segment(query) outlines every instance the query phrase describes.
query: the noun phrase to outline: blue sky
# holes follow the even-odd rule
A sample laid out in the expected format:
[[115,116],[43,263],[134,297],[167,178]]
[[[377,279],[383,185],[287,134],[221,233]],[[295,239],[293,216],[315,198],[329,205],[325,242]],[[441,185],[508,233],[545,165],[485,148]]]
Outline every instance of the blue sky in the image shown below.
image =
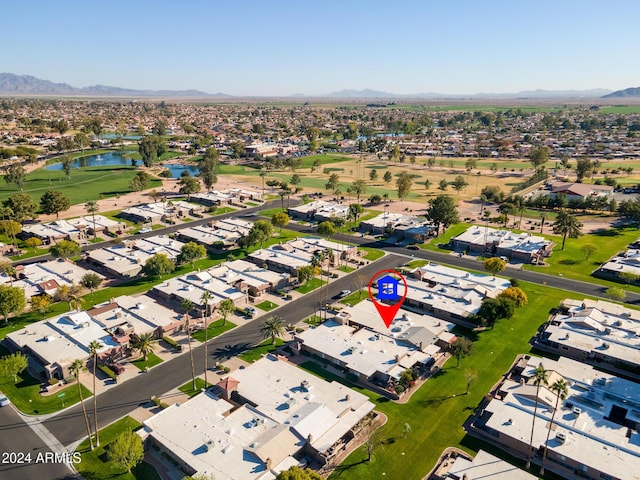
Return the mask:
[[114,0],[107,2],[31,0],[6,2],[2,7],[2,38],[0,45],[0,71],[34,76],[79,87],[99,84],[144,89],[195,89],[239,95],[260,95],[321,94],[344,89],[373,89],[396,93],[438,92],[443,93],[513,92],[532,89],[620,89],[640,85],[640,63],[638,59],[640,4],[637,0],[602,1],[546,0],[481,0],[349,1],[268,0],[132,1]]

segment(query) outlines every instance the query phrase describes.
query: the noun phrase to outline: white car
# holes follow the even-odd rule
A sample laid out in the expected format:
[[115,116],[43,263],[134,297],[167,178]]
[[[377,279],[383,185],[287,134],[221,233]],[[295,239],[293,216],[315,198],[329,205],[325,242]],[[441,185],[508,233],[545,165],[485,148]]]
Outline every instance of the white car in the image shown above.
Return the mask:
[[152,228],[148,227],[143,227],[145,228],[140,229],[138,233],[145,234],[143,233],[148,233],[152,231]]
[[11,402],[10,401],[5,395],[0,394],[0,407],[6,406],[10,405]]

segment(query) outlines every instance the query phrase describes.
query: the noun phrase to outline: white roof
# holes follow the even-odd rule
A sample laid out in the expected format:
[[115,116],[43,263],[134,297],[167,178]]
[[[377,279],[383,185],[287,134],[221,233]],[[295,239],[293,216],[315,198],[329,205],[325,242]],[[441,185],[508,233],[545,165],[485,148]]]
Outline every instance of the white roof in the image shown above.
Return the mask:
[[[556,372],[569,383],[569,394],[555,418],[556,430],[565,434],[567,440],[562,442],[551,436],[548,449],[589,467],[602,471],[614,477],[640,480],[640,434],[634,431],[628,436],[628,428],[606,419],[615,404],[627,410],[627,419],[640,422],[640,385],[596,370],[589,366],[562,357],[557,361],[532,357],[525,371],[531,373],[541,361],[546,370]],[[535,387],[528,383],[523,385],[507,379],[500,390],[506,393],[502,401],[494,399],[485,408],[485,412],[492,413],[486,425],[500,433],[500,437],[512,437],[528,445],[531,431],[533,413],[535,405]],[[553,414],[545,402],[539,402],[537,414],[542,421],[535,421],[534,445],[541,446],[546,441],[547,425]],[[555,404],[555,394],[543,387],[540,396],[550,404]],[[567,403],[580,408],[579,416],[566,406]]]
[[228,284],[232,284],[239,280],[241,280],[248,285],[260,288],[266,285],[277,285],[283,278],[287,278],[289,275],[274,272],[257,266],[253,263],[242,260],[237,260],[230,262],[226,262],[210,269],[206,270],[211,276]]
[[26,277],[22,280],[32,285],[36,285],[46,281],[55,280],[60,285],[80,284],[83,277],[88,273],[94,273],[104,280],[105,276],[83,268],[70,261],[53,260],[51,261],[36,263],[25,265],[21,273]]
[[365,327],[373,331],[394,337],[400,340],[409,340],[410,331],[412,327],[428,329],[434,336],[439,337],[442,333],[451,331],[455,326],[453,323],[447,322],[427,314],[416,313],[401,309],[398,311],[389,327],[385,325],[371,300],[368,298],[353,306],[347,306],[342,309],[340,314],[347,314],[351,315],[349,321]]
[[207,271],[201,272],[193,272],[167,280],[153,288],[167,295],[174,295],[179,298],[184,299],[188,299],[196,305],[202,305],[202,294],[206,291],[210,292],[212,296],[210,303],[214,305],[225,299],[237,300],[245,297],[247,295],[208,273]]
[[[175,404],[143,422],[150,435],[171,451],[175,455],[199,473],[213,474],[217,480],[252,480],[273,478],[265,464],[253,451],[259,447],[258,443],[262,439],[269,439],[269,433],[281,434],[281,427],[274,421],[254,408],[243,406],[230,413],[233,405],[206,392],[200,394],[181,404]],[[302,445],[301,440],[291,433],[284,432],[285,438],[279,437],[278,445],[293,453],[299,450]],[[286,450],[281,456],[288,457]]]
[[[296,335],[304,344],[315,350],[323,353],[326,357],[337,359],[352,371],[357,372],[367,377],[379,372],[399,379],[400,373],[418,363],[424,362],[429,356],[411,345],[383,334],[377,334],[367,329],[362,329],[340,324],[332,320],[328,320],[315,328],[309,329]],[[404,368],[397,369],[398,365]]]
[[407,296],[411,300],[432,306],[439,310],[444,310],[461,317],[476,313],[479,309],[484,298],[488,297],[493,298],[510,286],[510,281],[503,278],[486,275],[476,274],[444,266],[432,262],[424,266],[414,269],[411,276],[406,277],[408,289]]
[[496,244],[498,248],[509,250],[515,252],[522,252],[527,253],[536,252],[548,246],[551,242],[543,237],[533,235],[530,233],[517,233],[507,230],[484,227],[475,225],[469,228],[465,231],[451,240],[467,243],[471,245],[483,246],[489,244]]
[[483,450],[479,450],[476,456],[470,461],[461,456],[457,457],[452,466],[448,470],[449,474],[456,475],[456,478],[463,478],[464,475],[469,480],[485,480],[490,478],[492,480],[536,480],[538,477],[516,467],[494,456]]
[[605,354],[609,357],[640,365],[640,311],[630,309],[614,303],[602,301],[595,301],[586,299],[581,302],[567,299],[561,304],[569,309],[567,314],[560,313],[555,315],[545,329],[545,339],[550,342],[557,342],[560,346],[565,345],[587,353],[594,352]]
[[95,340],[100,342],[104,347],[101,352],[119,345],[91,318],[87,312],[71,312],[34,323],[20,330],[7,334],[7,337],[22,348],[27,347],[50,364],[57,363],[64,366],[69,364],[76,359],[86,359],[89,355],[89,344]]
[[393,226],[397,224],[401,224],[410,223],[417,221],[418,217],[398,213],[390,212],[384,212],[377,215],[377,216],[362,222],[363,227],[368,228],[378,228],[378,229],[387,227],[390,223]]
[[243,369],[233,372],[233,378],[239,381],[237,390],[240,395],[256,405],[256,409],[279,423],[292,426],[296,431],[299,427],[306,435],[311,434],[313,447],[322,452],[329,448],[372,410],[375,406],[364,395],[336,382],[327,382],[292,365],[269,355]]

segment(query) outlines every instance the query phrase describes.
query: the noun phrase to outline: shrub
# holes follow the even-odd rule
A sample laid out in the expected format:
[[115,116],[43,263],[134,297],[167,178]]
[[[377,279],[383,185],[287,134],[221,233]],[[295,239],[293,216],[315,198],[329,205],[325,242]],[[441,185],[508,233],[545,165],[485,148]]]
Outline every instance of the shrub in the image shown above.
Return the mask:
[[395,386],[395,390],[396,394],[400,394],[405,391],[405,387],[400,384],[398,384]]
[[48,384],[51,385],[55,385],[59,383],[60,381],[59,379],[55,378],[51,378],[48,380]]
[[99,365],[98,368],[99,369],[104,373],[111,379],[115,381],[117,381],[117,376],[115,372],[112,369],[105,365]]
[[168,337],[164,336],[162,338],[165,343],[166,343],[175,349],[181,352],[182,348],[183,347],[174,340]]
[[152,401],[156,406],[162,408],[160,409],[164,409],[168,408],[169,405],[166,403],[161,401],[158,397],[154,396],[152,397]]
[[519,280],[515,278],[511,278],[510,281],[511,286],[515,287],[519,287]]

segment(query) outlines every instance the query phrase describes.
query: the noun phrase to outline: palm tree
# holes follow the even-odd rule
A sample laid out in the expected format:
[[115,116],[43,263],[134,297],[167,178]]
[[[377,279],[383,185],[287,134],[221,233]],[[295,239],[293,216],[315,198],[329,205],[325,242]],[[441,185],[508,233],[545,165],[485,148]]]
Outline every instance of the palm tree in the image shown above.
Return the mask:
[[95,449],[94,447],[89,421],[83,399],[82,394],[81,381],[80,383],[79,377],[80,373],[87,370],[83,361],[79,359],[75,359],[72,363],[70,367],[70,372],[75,376],[78,387],[78,391],[81,405],[86,426],[91,450]]
[[556,220],[553,224],[553,231],[555,234],[563,236],[562,246],[561,250],[564,250],[565,242],[567,237],[572,238],[577,238],[582,234],[581,229],[583,225],[575,216],[561,210],[557,215]]
[[276,342],[276,336],[280,337],[284,334],[285,330],[282,318],[278,316],[275,315],[268,317],[260,328],[260,331],[265,339],[271,338],[273,346]]
[[532,448],[534,431],[538,405],[539,391],[542,384],[546,385],[548,373],[541,362],[538,367],[536,367],[533,377],[534,377],[534,383],[536,386],[536,394],[534,412],[533,416],[531,433],[529,446],[527,460],[526,468],[529,469],[531,464],[532,454]]
[[204,373],[205,389],[208,385],[207,381],[208,361],[208,344],[207,346],[208,338],[208,326],[207,322],[210,315],[209,308],[209,302],[212,297],[211,293],[205,290],[201,296],[201,301],[203,301],[205,307],[203,311],[204,319],[205,336],[204,347]]
[[89,348],[89,352],[93,359],[93,367],[92,371],[93,375],[92,381],[93,385],[93,397],[94,419],[94,424],[96,439],[96,447],[100,446],[98,425],[97,414],[97,406],[96,383],[96,371],[98,359],[98,352],[103,346],[99,341],[93,340],[88,346]]
[[152,332],[147,332],[147,333],[132,336],[132,341],[131,343],[133,348],[138,350],[142,353],[143,357],[143,361],[146,361],[149,353],[153,351],[157,340]]
[[190,312],[194,306],[193,302],[185,298],[181,302],[181,307],[185,310],[186,326],[188,344],[188,348],[191,362],[192,380],[193,390],[197,389],[196,388],[196,384],[195,369],[193,355],[191,345],[190,319]]
[[89,212],[92,216],[93,227],[93,231],[94,239],[97,238],[96,228],[95,217],[95,213],[100,211],[96,200],[89,200],[85,205],[85,209],[88,214]]
[[226,325],[227,317],[235,311],[235,305],[231,299],[228,298],[219,303],[218,309],[223,319],[223,325]]
[[[334,253],[332,248],[328,247],[323,252],[325,258],[329,259],[329,262],[326,273],[327,280],[326,278],[325,299],[325,321],[327,314],[328,297],[329,289],[329,264],[330,266],[334,257]],[[330,238],[331,240],[331,235]]]
[[545,470],[545,462],[547,454],[549,438],[552,426],[554,421],[555,415],[558,409],[560,399],[565,400],[568,394],[568,383],[562,377],[553,383],[550,388],[556,395],[556,401],[552,416],[551,422],[549,423],[545,446],[543,454],[541,467],[540,472],[540,476],[544,476]]
[[79,312],[83,304],[84,300],[79,294],[77,286],[72,285],[68,297],[68,301],[70,308],[71,308]]

